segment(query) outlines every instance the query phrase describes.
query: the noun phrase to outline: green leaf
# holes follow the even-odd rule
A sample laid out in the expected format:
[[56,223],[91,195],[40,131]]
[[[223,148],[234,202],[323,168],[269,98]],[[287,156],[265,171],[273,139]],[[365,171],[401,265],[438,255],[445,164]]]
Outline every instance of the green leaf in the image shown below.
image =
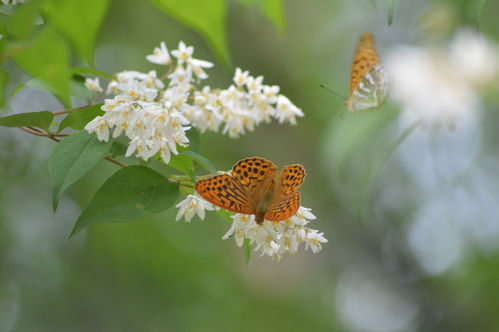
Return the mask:
[[77,1],[55,0],[45,0],[44,5],[46,10],[44,13],[47,19],[48,23],[52,24],[60,34],[66,38],[75,48],[82,57],[91,65],[93,65],[94,49],[95,40],[98,32],[102,24],[109,5],[109,0],[91,0]]
[[10,16],[13,14],[16,7],[15,6],[3,5],[4,6],[0,6],[0,13],[5,15]]
[[[78,75],[72,75],[69,80],[70,88],[70,95],[81,99],[90,100],[95,98],[96,93],[90,91],[85,85],[85,77]],[[25,86],[39,90],[51,93],[52,94],[56,94],[57,90],[42,79],[38,78],[32,78],[25,83]]]
[[120,156],[124,156],[126,153],[128,147],[125,145],[119,142],[115,141],[113,141],[112,148],[111,146],[110,153],[111,157]]
[[39,15],[38,12],[39,1],[29,1],[29,2],[20,6],[5,6],[8,7],[12,7],[12,17],[8,20],[6,24],[11,36],[15,39],[25,40],[35,31],[36,25],[40,25],[44,22]]
[[374,10],[378,11],[378,9],[377,5],[376,0],[367,0],[369,1],[371,5]]
[[394,12],[397,1],[398,0],[384,0],[385,5],[387,9],[388,19],[388,25],[389,27],[392,23],[393,21]]
[[192,159],[186,156],[179,153],[180,154],[176,155],[172,154],[169,162],[168,165],[176,169],[181,171],[187,175],[195,182],[196,175],[193,164]]
[[211,174],[217,174],[217,170],[216,169],[209,160],[202,156],[194,152],[190,151],[182,151],[178,153],[180,154],[178,155],[183,155],[193,160],[201,165],[211,172]]
[[130,166],[121,169],[108,179],[98,190],[89,204],[82,213],[78,219],[70,236],[71,237],[90,225],[101,222],[114,222],[119,223],[132,221],[147,215],[161,212],[173,206],[179,194],[178,184],[169,182],[165,177],[153,170],[144,166]]
[[464,23],[478,30],[479,28],[479,23],[483,9],[487,0],[458,0],[458,2],[460,9],[462,19],[463,23]]
[[16,114],[0,118],[0,125],[8,127],[36,127],[45,130],[46,132],[50,132],[50,127],[53,121],[54,116],[52,112],[48,111],[42,111],[40,112],[36,112]]
[[27,87],[26,84],[21,84],[19,85],[13,89],[10,95],[11,99],[18,91],[22,90],[22,89]]
[[69,88],[68,67],[68,55],[65,43],[51,28],[45,28],[42,32],[38,34],[31,45],[21,54],[17,56],[14,60],[18,66],[31,76],[35,78],[39,78],[51,88],[65,106],[69,108]]
[[256,7],[262,11],[276,26],[278,28],[279,32],[283,33],[285,28],[285,23],[282,0],[236,0],[240,3],[246,6],[252,6]]
[[104,77],[110,79],[114,79],[113,75],[95,69],[89,68],[77,67],[79,68],[75,68],[71,69],[69,73],[72,74],[83,74],[97,76]]
[[52,198],[54,211],[56,211],[59,200],[65,189],[93,168],[100,160],[104,158],[111,146],[111,141],[107,142],[100,142],[95,134],[90,134],[84,130],[73,134],[62,140],[53,150],[49,159],[49,171],[52,179],[53,193]]
[[24,87],[27,87],[35,89],[53,94],[57,93],[57,90],[42,79],[38,78],[33,78],[29,80],[24,84]]
[[2,36],[0,40],[0,66],[4,62],[6,57],[6,53],[8,41],[8,36],[7,31],[2,23],[1,25],[0,23],[0,35]]
[[148,0],[161,10],[181,22],[185,25],[193,29],[203,36],[221,62],[225,67],[230,68],[231,64],[227,41],[226,38],[227,34],[226,21],[226,0]]
[[2,108],[5,104],[5,94],[6,90],[9,80],[10,76],[8,72],[5,69],[1,68],[0,69],[0,108]]
[[264,0],[263,3],[263,11],[272,21],[277,27],[279,30],[279,32],[283,33],[285,28],[285,21],[284,17],[282,0]]
[[61,122],[59,126],[58,132],[59,132],[68,127],[77,130],[83,130],[85,126],[97,116],[102,116],[105,112],[101,110],[103,103],[98,104],[94,105],[84,108],[71,111]]
[[201,140],[199,132],[195,127],[190,127],[192,128],[187,131],[186,130],[186,135],[189,140],[189,150],[199,154],[200,153],[201,145]]

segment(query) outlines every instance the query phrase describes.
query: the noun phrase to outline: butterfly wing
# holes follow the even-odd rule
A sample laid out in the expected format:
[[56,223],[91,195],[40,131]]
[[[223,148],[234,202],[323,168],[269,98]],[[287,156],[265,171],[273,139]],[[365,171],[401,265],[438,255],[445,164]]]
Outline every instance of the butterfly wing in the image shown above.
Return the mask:
[[278,169],[273,163],[265,159],[257,157],[243,159],[236,164],[235,164],[232,170],[232,176],[251,196],[254,202],[261,202],[265,200],[265,196],[269,195],[273,196],[273,191],[275,187],[275,179],[277,175]]
[[284,196],[279,196],[272,204],[269,208],[264,215],[264,219],[274,222],[278,222],[289,218],[293,216],[298,210],[300,206],[300,196],[299,192],[294,192]]
[[197,181],[195,185],[195,189],[199,195],[212,204],[219,207],[233,212],[245,214],[255,214],[255,205],[252,197],[242,185],[236,180],[227,174],[223,174],[221,175],[217,175],[210,178]]
[[300,194],[296,190],[300,187],[304,180],[306,174],[304,169],[301,165],[295,164],[284,167],[279,176],[276,189],[276,193],[269,207],[263,217],[267,220],[276,222],[284,220],[294,215],[298,210],[300,206]]
[[364,33],[359,40],[354,55],[351,73],[350,82],[350,90],[349,94],[351,99],[357,86],[360,82],[364,76],[375,64],[379,64],[379,59],[376,50],[374,42],[374,36],[370,33]]
[[345,103],[347,108],[350,112],[361,111],[368,111],[376,109],[383,105],[386,99],[388,93],[389,79],[388,72],[385,67],[376,64],[366,73],[357,86],[349,100]]
[[304,169],[302,165],[295,164],[284,167],[279,176],[276,193],[276,198],[279,196],[284,196],[294,192],[300,187],[304,180],[306,174]]

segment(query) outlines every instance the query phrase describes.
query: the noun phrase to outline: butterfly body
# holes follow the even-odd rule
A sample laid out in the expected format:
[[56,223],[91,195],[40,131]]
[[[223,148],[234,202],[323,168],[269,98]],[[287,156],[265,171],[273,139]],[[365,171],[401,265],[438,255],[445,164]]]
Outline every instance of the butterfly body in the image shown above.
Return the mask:
[[388,72],[385,67],[379,64],[379,60],[374,43],[374,38],[372,34],[368,33],[364,33],[358,42],[353,60],[350,83],[350,91],[349,98],[345,103],[345,107],[349,112],[364,111],[369,111],[377,109],[384,103],[388,93],[389,77]]
[[226,174],[216,175],[207,179],[200,180],[196,183],[195,188],[199,195],[209,202],[217,206],[230,211],[243,214],[253,214],[257,223],[262,224],[264,220],[277,222],[289,218],[295,214],[300,206],[300,194],[296,191],[304,181],[305,171],[301,165],[291,165],[284,167],[278,177],[278,168],[270,161],[257,157],[240,160],[233,168],[231,175]]

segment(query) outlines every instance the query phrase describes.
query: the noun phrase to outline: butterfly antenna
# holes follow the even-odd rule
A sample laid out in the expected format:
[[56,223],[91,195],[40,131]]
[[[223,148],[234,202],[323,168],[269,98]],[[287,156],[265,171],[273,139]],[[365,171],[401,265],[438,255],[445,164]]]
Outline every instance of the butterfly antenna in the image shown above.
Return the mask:
[[263,228],[269,235],[276,244],[278,244],[278,243],[276,239],[272,233],[263,225],[265,224],[261,224],[261,225]]
[[291,227],[282,222],[279,222],[279,225],[281,225],[285,227],[285,228],[289,230],[293,230],[295,229]]
[[339,94],[329,89],[322,85],[319,86],[334,94],[345,100],[347,100],[346,98]]

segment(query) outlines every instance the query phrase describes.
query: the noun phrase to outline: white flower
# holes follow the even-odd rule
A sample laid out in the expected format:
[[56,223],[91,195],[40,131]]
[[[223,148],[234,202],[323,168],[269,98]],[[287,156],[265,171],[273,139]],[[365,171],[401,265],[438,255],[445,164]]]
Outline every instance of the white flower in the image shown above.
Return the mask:
[[322,248],[320,243],[326,243],[328,242],[326,238],[324,237],[323,236],[323,232],[319,233],[317,230],[313,230],[309,229],[307,233],[306,244],[306,250],[309,246],[314,253],[318,252]]
[[275,85],[273,86],[269,86],[265,85],[264,87],[263,85],[263,94],[265,97],[267,103],[272,104],[273,104],[277,102],[277,96],[280,90],[280,87]]
[[136,157],[142,157],[146,162],[150,156],[149,152],[149,148],[146,141],[143,140],[140,136],[136,136],[130,143],[125,155],[127,157],[131,156],[133,153],[137,151]]
[[150,62],[162,65],[171,65],[172,62],[167,48],[165,42],[161,42],[160,47],[160,48],[156,47],[154,50],[152,55],[147,55],[146,58]]
[[172,86],[176,86],[178,90],[185,91],[187,91],[189,85],[192,80],[192,72],[189,71],[180,66],[178,66],[174,71],[174,72],[167,77],[171,80],[170,81],[169,85]]
[[85,86],[91,91],[97,93],[101,93],[103,90],[100,85],[99,80],[99,78],[92,79],[90,78],[86,78],[85,82]]
[[197,195],[190,194],[186,197],[187,198],[176,205],[179,210],[176,217],[177,222],[183,215],[186,222],[190,222],[193,216],[197,214],[201,220],[204,220],[205,214],[205,210],[213,211],[214,209],[213,205],[212,205]]
[[155,90],[147,88],[140,82],[134,79],[133,84],[124,83],[122,86],[123,93],[122,98],[126,100],[133,101],[141,101],[152,102],[157,95],[157,93]]
[[262,88],[263,76],[260,76],[256,78],[255,78],[251,76],[249,77],[248,78],[246,84],[247,87],[250,92],[256,91],[260,92]]
[[108,142],[109,138],[109,126],[106,118],[105,117],[97,116],[97,117],[87,124],[84,129],[91,133],[93,132],[97,133],[97,136],[100,141],[104,141]]
[[186,62],[188,62],[192,59],[192,55],[194,51],[194,47],[192,46],[187,47],[184,42],[180,41],[179,43],[178,50],[175,50],[171,51],[171,54],[178,59],[178,64],[182,64]]
[[276,118],[278,119],[279,123],[283,123],[287,121],[292,125],[296,125],[296,116],[300,117],[304,116],[303,112],[298,108],[286,97],[282,95],[277,96]]
[[151,70],[147,75],[142,81],[143,85],[147,88],[154,89],[163,89],[165,86],[163,82],[159,79],[157,78],[157,74],[155,70]]
[[237,69],[236,67],[236,72],[233,79],[234,83],[239,87],[240,86],[244,86],[247,82],[249,71],[246,71],[242,72],[242,70],[238,67]]
[[199,80],[208,78],[208,76],[204,71],[202,68],[210,68],[214,66],[214,64],[210,62],[202,60],[196,59],[191,59],[190,63],[189,63],[193,73],[197,76]]
[[123,83],[132,84],[134,80],[139,80],[139,81],[147,77],[147,74],[141,73],[137,71],[125,71],[121,72],[116,75],[116,79],[119,83]]

